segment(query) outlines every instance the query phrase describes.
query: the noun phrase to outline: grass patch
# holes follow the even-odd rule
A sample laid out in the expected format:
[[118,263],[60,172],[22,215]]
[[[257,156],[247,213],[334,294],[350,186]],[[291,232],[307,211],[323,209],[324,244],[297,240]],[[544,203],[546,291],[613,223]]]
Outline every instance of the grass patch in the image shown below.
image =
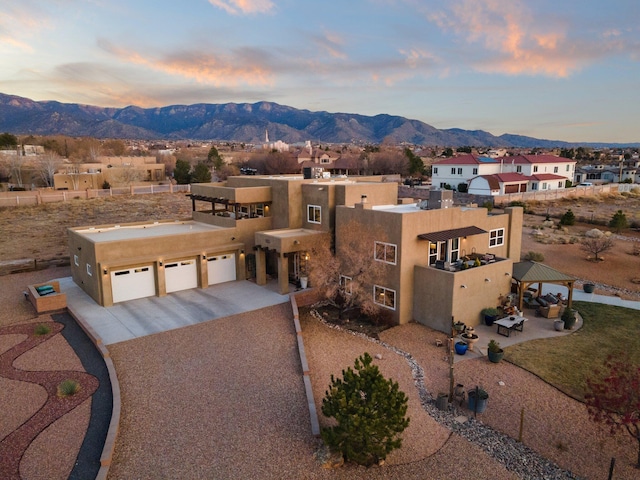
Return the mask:
[[80,391],[80,384],[76,381],[71,379],[67,379],[60,383],[57,388],[57,395],[62,398],[74,395]]
[[579,311],[584,321],[583,327],[570,335],[547,339],[540,339],[504,348],[505,359],[533,373],[568,395],[582,402],[587,378],[597,369],[601,369],[608,355],[624,351],[634,365],[640,365],[640,323],[637,310],[601,304],[585,302],[573,302],[573,308]]
[[51,331],[51,327],[45,323],[41,323],[34,327],[34,334],[37,336],[41,336],[49,334]]

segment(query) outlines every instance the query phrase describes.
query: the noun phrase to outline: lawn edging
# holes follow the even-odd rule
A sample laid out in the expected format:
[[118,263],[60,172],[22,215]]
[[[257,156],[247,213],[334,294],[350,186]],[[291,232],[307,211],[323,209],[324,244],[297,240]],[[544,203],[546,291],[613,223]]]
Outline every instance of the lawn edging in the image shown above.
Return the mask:
[[295,293],[290,294],[290,300],[293,313],[294,324],[296,333],[298,349],[303,373],[303,379],[310,417],[311,429],[312,434],[316,437],[320,437],[320,430],[318,416],[310,377],[310,373],[302,334],[302,330],[299,319],[299,314],[297,297],[300,297],[301,304],[306,305],[312,303],[313,294],[305,291],[296,295]]
[[103,343],[101,338],[89,324],[83,319],[81,315],[77,315],[72,308],[67,307],[68,312],[74,319],[89,338],[96,348],[104,360],[109,376],[112,392],[112,412],[105,442],[100,459],[100,468],[96,476],[96,480],[106,480],[108,473],[111,464],[117,438],[119,431],[119,424],[121,412],[121,393],[116,371],[108,349]]

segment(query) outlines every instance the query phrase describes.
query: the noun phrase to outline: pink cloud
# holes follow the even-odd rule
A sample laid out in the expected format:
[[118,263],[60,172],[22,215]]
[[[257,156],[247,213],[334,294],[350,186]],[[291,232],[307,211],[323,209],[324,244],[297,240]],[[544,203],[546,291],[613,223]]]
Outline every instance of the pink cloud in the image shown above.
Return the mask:
[[241,84],[252,85],[268,85],[272,83],[272,71],[257,61],[252,51],[239,51],[232,57],[196,51],[186,51],[159,58],[143,55],[137,52],[114,46],[103,39],[98,44],[105,50],[124,61],[142,66],[171,75],[192,79],[204,84],[233,86]]
[[270,12],[275,7],[274,3],[269,0],[209,0],[209,3],[224,10],[228,13],[234,15],[243,14],[266,13]]

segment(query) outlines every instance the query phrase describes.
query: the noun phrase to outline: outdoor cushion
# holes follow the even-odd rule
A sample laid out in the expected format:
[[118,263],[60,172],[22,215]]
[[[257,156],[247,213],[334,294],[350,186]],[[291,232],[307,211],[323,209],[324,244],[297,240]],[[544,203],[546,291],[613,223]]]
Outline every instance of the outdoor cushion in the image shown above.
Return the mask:
[[548,306],[548,302],[542,297],[538,297],[537,300],[537,301],[540,305],[544,307]]
[[550,304],[554,304],[554,305],[558,303],[558,301],[557,297],[551,294],[546,294],[544,297],[545,300]]
[[53,286],[49,285],[45,285],[36,287],[35,288],[37,292],[40,296],[49,295],[47,294],[55,293]]

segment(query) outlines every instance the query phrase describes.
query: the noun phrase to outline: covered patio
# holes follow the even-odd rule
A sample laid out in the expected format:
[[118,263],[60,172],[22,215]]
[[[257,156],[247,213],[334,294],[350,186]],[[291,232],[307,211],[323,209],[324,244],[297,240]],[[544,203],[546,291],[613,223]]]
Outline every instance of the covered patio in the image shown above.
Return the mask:
[[573,285],[577,279],[571,275],[565,274],[553,268],[538,262],[530,261],[525,261],[514,263],[512,278],[516,282],[518,299],[518,309],[522,311],[525,292],[534,284],[538,284],[536,291],[538,295],[542,292],[542,284],[556,284],[564,286],[568,289],[567,304],[567,308],[571,308],[572,304],[573,289]]

